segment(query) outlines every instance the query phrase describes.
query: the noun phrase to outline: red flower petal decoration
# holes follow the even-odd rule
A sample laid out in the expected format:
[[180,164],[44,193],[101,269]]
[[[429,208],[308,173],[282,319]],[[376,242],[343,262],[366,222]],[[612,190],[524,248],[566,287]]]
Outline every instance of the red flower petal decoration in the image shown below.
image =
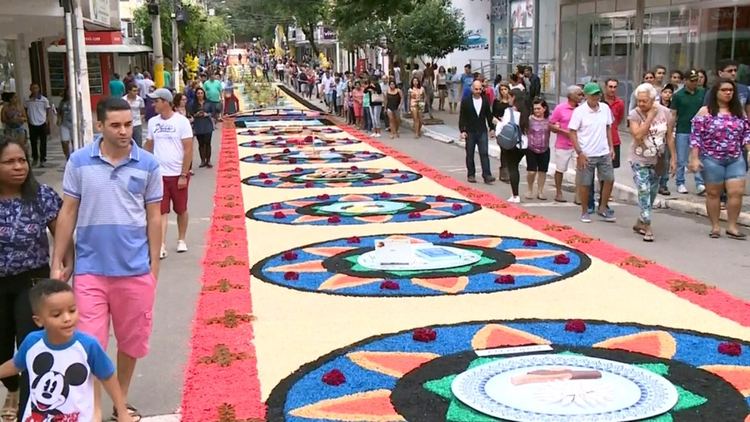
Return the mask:
[[283,212],[279,211],[278,211],[274,213],[273,217],[276,219],[281,219],[285,218],[285,214]]
[[419,328],[414,330],[412,336],[413,340],[421,342],[431,342],[436,340],[437,335],[436,331],[430,328]]
[[295,252],[291,251],[287,251],[282,255],[282,259],[286,261],[293,261],[297,259],[298,259],[298,254]]
[[259,179],[266,179],[270,176],[266,173],[260,173],[258,176]]
[[408,180],[408,175],[406,174],[402,174],[400,177],[400,179],[406,180],[407,178]]
[[351,161],[347,158],[342,158],[341,162],[345,162],[344,163]]
[[399,170],[397,169],[392,169],[391,168],[390,173],[399,173]]
[[291,271],[284,273],[284,279],[287,281],[297,281],[299,278],[299,274],[296,272]]
[[554,261],[555,264],[561,265],[565,265],[570,263],[570,259],[567,255],[563,254],[562,254],[555,256]]
[[331,148],[330,147],[329,152],[334,152],[337,150],[335,148]]
[[565,331],[578,333],[582,333],[586,331],[586,325],[584,321],[579,319],[572,319],[574,320],[569,320],[565,325]]
[[330,199],[330,196],[327,194],[320,194],[322,195],[318,195],[317,198],[319,200],[326,200]]
[[350,169],[352,171],[357,171],[359,168],[356,166],[351,166]]
[[525,239],[523,243],[523,246],[530,247],[535,247],[539,244],[538,243],[536,240],[532,239]]
[[310,188],[314,187],[314,182],[306,182],[304,186],[308,188]]
[[442,195],[439,195],[435,197],[435,200],[438,202],[444,202],[446,199],[446,197]]
[[312,143],[313,141],[313,137],[309,135],[305,137],[304,140],[305,143]]
[[332,224],[336,224],[341,222],[341,218],[338,216],[330,216],[327,221]]
[[278,203],[274,203],[271,205],[271,209],[274,210],[278,210],[282,209],[282,204]]
[[270,185],[274,183],[272,180],[268,179],[267,179],[262,182],[266,185]]
[[326,373],[322,376],[322,380],[325,384],[333,386],[337,386],[342,384],[346,382],[346,378],[340,370],[336,369],[333,369]]
[[281,152],[285,153],[289,153],[292,151],[288,148],[286,148]]
[[299,167],[296,167],[293,171],[296,173],[300,173],[304,171],[305,170]]
[[297,163],[297,159],[292,157],[293,158],[289,158],[288,161],[291,164],[295,164]]
[[449,239],[454,237],[454,235],[450,232],[446,230],[439,234],[439,237],[442,239]]
[[459,203],[455,203],[452,205],[452,209],[455,211],[461,210],[463,207],[463,205]]
[[500,284],[513,284],[515,283],[515,279],[513,275],[509,275],[505,274],[507,275],[502,275],[498,277],[495,279],[495,283]]
[[733,342],[724,342],[719,344],[718,348],[718,352],[725,355],[732,356],[740,356],[742,352],[742,347],[739,343]]
[[383,192],[379,194],[379,195],[381,199],[386,199],[391,198],[392,195],[390,193],[386,192]]
[[354,236],[347,239],[347,243],[352,244],[359,244],[361,241],[359,237],[355,236]]
[[417,212],[411,212],[408,214],[408,218],[412,219],[416,219],[421,218],[421,213]]
[[370,180],[364,180],[363,183],[365,185],[371,185],[374,183]]
[[280,141],[284,139],[282,136],[277,136],[275,139]]
[[262,156],[256,154],[253,159],[254,159],[255,162],[259,162],[263,161],[263,160]]
[[385,290],[398,290],[400,289],[400,285],[396,282],[392,280],[384,280],[380,285],[380,289]]

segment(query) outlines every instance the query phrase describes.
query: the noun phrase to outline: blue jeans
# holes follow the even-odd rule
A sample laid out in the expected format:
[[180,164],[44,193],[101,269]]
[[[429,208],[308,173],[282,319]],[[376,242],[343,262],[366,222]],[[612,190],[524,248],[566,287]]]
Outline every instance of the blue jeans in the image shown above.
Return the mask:
[[[676,180],[677,187],[685,184],[685,169],[687,166],[691,148],[689,140],[690,134],[682,134],[678,133],[676,137],[677,163]],[[703,176],[699,173],[695,173],[695,182],[696,186],[700,185],[704,185]]]
[[663,159],[664,164],[659,177],[659,188],[667,188],[668,183],[670,179],[670,164],[671,157],[670,153],[669,148],[665,148]]
[[368,105],[368,107],[363,107],[364,126],[364,130],[369,132],[372,128],[372,123],[371,119],[372,119],[371,109]]
[[734,179],[744,179],[746,172],[746,164],[742,157],[730,158],[718,160],[705,155],[701,155],[700,160],[703,166],[702,174],[708,184],[719,184],[723,185],[726,181]]
[[484,129],[483,131],[473,132],[467,132],[467,136],[465,144],[467,176],[471,177],[475,175],[476,170],[474,158],[476,147],[479,151],[480,161],[482,172],[482,177],[486,179],[492,176],[490,168],[490,162],[488,152],[488,132]]

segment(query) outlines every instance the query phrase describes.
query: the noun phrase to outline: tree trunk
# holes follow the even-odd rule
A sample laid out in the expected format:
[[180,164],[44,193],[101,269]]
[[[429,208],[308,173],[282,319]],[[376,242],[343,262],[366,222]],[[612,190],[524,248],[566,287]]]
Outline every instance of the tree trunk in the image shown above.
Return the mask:
[[313,53],[315,61],[319,59],[320,52],[318,48],[317,44],[314,38],[315,29],[316,25],[312,24],[303,25],[301,28],[307,40],[309,41],[311,49]]

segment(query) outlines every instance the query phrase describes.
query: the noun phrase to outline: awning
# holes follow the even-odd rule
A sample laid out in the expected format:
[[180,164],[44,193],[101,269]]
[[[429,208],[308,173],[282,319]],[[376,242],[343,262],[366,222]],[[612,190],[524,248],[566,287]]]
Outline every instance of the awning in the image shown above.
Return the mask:
[[[86,45],[85,49],[87,53],[119,53],[128,54],[147,53],[152,51],[152,48],[144,45],[139,45],[117,44],[108,45]],[[66,51],[65,45],[50,45],[48,48],[48,52],[59,53],[65,53]]]

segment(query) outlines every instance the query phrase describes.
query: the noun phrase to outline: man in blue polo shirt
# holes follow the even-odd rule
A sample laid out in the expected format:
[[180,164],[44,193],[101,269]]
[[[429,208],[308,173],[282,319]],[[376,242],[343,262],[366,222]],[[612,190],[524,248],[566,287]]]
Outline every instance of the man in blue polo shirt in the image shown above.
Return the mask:
[[[163,193],[163,185],[158,163],[153,155],[138,147],[132,139],[133,122],[129,104],[121,98],[111,97],[101,100],[97,106],[97,126],[103,135],[70,156],[63,178],[64,203],[57,220],[56,234],[51,267],[51,277],[58,279],[62,276],[62,259],[72,243],[73,232],[76,228],[76,259],[73,286],[80,318],[79,329],[97,338],[106,351],[111,317],[117,344],[117,375],[123,394],[127,398],[137,359],[147,356],[152,323],[151,316],[153,308],[161,242],[161,218],[160,205]],[[98,393],[94,420],[102,420]],[[138,415],[138,411],[129,405],[130,414]]]

